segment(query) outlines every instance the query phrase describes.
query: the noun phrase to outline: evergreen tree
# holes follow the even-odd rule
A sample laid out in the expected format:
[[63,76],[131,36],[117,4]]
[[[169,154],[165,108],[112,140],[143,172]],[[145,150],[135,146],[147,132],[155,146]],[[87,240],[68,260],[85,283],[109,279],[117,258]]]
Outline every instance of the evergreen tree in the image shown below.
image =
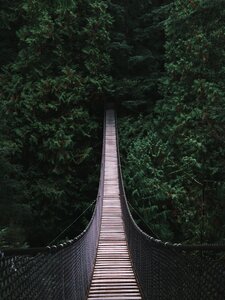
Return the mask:
[[164,1],[157,1],[144,0],[140,1],[112,1],[111,10],[114,17],[114,29],[112,35],[112,39],[111,50],[113,62],[112,72],[114,80],[114,97],[120,102],[122,102],[125,107],[134,111],[141,110],[145,112],[151,112],[155,101],[159,98],[158,89],[158,80],[163,69],[163,32],[159,24],[161,20],[161,15],[156,9],[160,7]]
[[[166,75],[162,80],[162,91],[164,95],[164,101],[158,103],[156,111],[159,115],[160,125],[163,137],[168,140],[175,162],[179,167],[176,175],[184,178],[182,184],[185,195],[178,198],[178,215],[179,221],[183,226],[183,234],[185,238],[189,238],[197,233],[198,238],[202,233],[206,242],[224,238],[223,231],[218,229],[224,227],[224,210],[225,206],[224,197],[224,184],[225,174],[222,167],[224,163],[224,141],[223,136],[225,125],[224,107],[225,103],[225,91],[224,86],[225,74],[223,66],[225,61],[225,56],[221,42],[224,38],[225,23],[224,18],[225,13],[224,1],[199,1],[175,1],[171,7],[169,17],[165,23],[167,40],[166,47]],[[201,216],[203,192],[204,190],[204,204],[205,216]],[[198,226],[204,220],[204,227]]]
[[7,1],[2,2],[0,8],[0,68],[5,64],[10,61],[12,61],[16,54],[17,50],[17,46],[18,40],[16,36],[16,30],[17,26],[19,26],[21,21],[19,11],[19,0],[15,0],[9,1],[5,0]]
[[224,18],[224,1],[180,1],[176,0],[162,9],[167,14],[164,24],[166,39],[165,50],[165,73],[161,80],[161,91],[163,99],[157,102],[152,115],[138,119],[123,119],[120,139],[125,162],[125,180],[129,197],[135,207],[144,218],[146,223],[164,240],[195,242],[211,242],[224,240],[224,214],[225,208],[224,193],[225,189],[224,156],[224,142],[223,135],[225,126],[224,103],[225,94],[224,83],[224,67],[225,58],[223,49],[224,31],[225,27]]
[[[21,5],[21,12],[23,20],[23,24],[17,32],[19,40],[19,52],[15,60],[3,69],[1,85],[2,98],[1,109],[1,116],[5,123],[4,129],[6,133],[5,142],[14,144],[14,154],[6,158],[13,166],[18,164],[26,184],[23,194],[23,202],[31,207],[32,217],[32,223],[27,234],[29,243],[33,245],[41,243],[45,244],[61,230],[67,226],[86,205],[87,201],[92,201],[96,196],[96,190],[97,184],[96,167],[100,159],[96,154],[99,150],[99,142],[95,142],[99,132],[99,123],[93,115],[93,106],[98,102],[102,103],[105,91],[110,83],[108,73],[110,62],[107,50],[109,41],[108,30],[111,21],[107,11],[107,4],[103,1],[78,1],[72,5],[63,6],[61,1],[51,3],[22,0]],[[21,174],[18,179],[19,184],[22,179]],[[74,235],[80,231],[80,225]]]
[[[0,22],[0,98],[0,148],[1,152],[0,163],[0,210],[5,213],[0,222],[0,244],[7,246],[45,245],[81,213],[96,196],[98,178],[96,174],[99,169],[102,113],[104,98],[111,98],[117,101],[125,117],[119,120],[120,128],[120,141],[126,188],[138,222],[140,215],[156,235],[165,240],[193,242],[212,242],[224,239],[225,183],[224,162],[224,136],[225,124],[224,105],[225,55],[223,49],[225,35],[224,0],[155,0],[129,1],[113,0],[109,1],[67,0],[46,1],[24,0],[13,0],[1,3]],[[79,233],[88,220],[84,217],[80,224],[67,235],[71,237]]]

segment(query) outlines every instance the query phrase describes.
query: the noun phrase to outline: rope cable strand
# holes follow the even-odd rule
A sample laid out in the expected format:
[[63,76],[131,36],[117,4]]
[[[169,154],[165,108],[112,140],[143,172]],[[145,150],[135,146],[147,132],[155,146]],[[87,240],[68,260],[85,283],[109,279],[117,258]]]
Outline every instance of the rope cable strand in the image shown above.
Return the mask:
[[142,221],[148,228],[153,235],[155,237],[159,239],[160,239],[160,238],[146,222],[139,213],[131,204],[128,200],[128,204],[135,212]]
[[61,236],[73,225],[83,216],[86,212],[87,211],[96,203],[96,200],[94,200],[79,216],[69,225],[59,234],[47,245],[50,246]]

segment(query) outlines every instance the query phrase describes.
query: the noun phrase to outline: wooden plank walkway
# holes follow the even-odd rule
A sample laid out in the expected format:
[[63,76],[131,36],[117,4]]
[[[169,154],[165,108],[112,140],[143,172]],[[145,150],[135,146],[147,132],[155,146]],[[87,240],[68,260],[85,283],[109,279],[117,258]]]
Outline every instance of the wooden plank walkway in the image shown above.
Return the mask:
[[115,118],[113,110],[109,109],[106,113],[106,134],[105,163],[104,192],[102,221],[101,225],[100,238],[98,248],[96,261],[93,276],[89,293],[88,300],[111,300],[115,299],[126,300],[137,300],[142,299],[132,267],[128,251],[123,222],[119,192],[118,171],[118,166],[116,143]]

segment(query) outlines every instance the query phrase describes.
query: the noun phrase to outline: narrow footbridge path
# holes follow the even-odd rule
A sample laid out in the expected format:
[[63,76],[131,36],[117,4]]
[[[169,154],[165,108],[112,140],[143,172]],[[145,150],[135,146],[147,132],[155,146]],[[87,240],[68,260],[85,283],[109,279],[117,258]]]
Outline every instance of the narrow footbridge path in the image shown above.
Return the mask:
[[105,158],[103,205],[102,217],[99,242],[93,276],[89,293],[88,299],[93,300],[102,299],[124,299],[128,300],[137,299],[135,300],[142,299],[132,267],[127,245],[121,207],[119,181],[118,166],[117,147],[114,111],[111,109],[106,112],[105,145]]
[[0,300],[117,300],[136,300],[140,299],[147,300],[225,300],[225,244],[211,244],[191,245],[175,244],[164,242],[146,234],[141,230],[133,219],[125,193],[120,162],[116,118],[113,106],[109,105],[105,113],[101,170],[97,199],[93,215],[86,229],[78,236],[72,240],[56,245],[40,248],[16,249],[0,249]]

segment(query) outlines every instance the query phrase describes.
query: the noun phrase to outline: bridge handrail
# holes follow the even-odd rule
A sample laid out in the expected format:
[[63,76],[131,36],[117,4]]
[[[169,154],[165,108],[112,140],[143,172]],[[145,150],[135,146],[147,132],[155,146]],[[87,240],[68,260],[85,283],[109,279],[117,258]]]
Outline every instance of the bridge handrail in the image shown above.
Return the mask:
[[[130,210],[126,196],[122,175],[121,160],[120,158],[117,119],[116,117],[116,128],[118,159],[119,180],[121,201],[127,239],[130,253],[136,275],[143,295],[143,299],[171,299],[175,300],[186,299],[210,299],[219,300],[225,299],[225,266],[219,263],[212,258],[204,256],[205,251],[225,251],[225,244],[208,244],[190,245],[165,242],[148,235],[136,224]],[[200,251],[200,255],[195,255],[195,251]]]
[[104,116],[103,133],[102,155],[101,160],[100,177],[98,191],[94,211],[90,220],[88,224],[84,230],[77,236],[71,240],[62,244],[55,245],[43,247],[20,248],[4,248],[0,249],[0,255],[1,257],[4,253],[4,256],[13,255],[36,255],[40,253],[61,251],[60,250],[65,247],[71,246],[72,243],[75,243],[85,235],[89,229],[95,217],[97,209],[97,205],[100,200],[99,199],[103,194],[102,190],[103,188],[103,183],[104,181],[102,177],[104,176],[104,165],[105,143],[105,118]]
[[124,184],[122,173],[122,168],[120,155],[119,146],[119,138],[117,124],[117,118],[116,116],[116,121],[117,141],[118,159],[119,177],[120,185],[122,192],[122,196],[124,199],[125,204],[131,220],[134,225],[140,233],[150,240],[155,242],[160,245],[165,246],[163,247],[173,248],[177,250],[194,251],[199,251],[203,250],[209,251],[207,250],[220,251],[225,251],[225,244],[223,243],[214,243],[210,244],[206,243],[200,244],[185,244],[179,243],[165,242],[159,239],[157,239],[147,234],[139,227],[135,221],[129,208],[128,200],[127,199]]
[[101,218],[102,212],[102,205],[104,190],[105,143],[105,117],[104,119],[101,170],[98,192],[95,208],[90,222],[82,233],[72,240],[62,244],[48,247],[21,249],[3,249],[0,253],[0,300],[17,299],[86,299],[94,268],[100,231]]

